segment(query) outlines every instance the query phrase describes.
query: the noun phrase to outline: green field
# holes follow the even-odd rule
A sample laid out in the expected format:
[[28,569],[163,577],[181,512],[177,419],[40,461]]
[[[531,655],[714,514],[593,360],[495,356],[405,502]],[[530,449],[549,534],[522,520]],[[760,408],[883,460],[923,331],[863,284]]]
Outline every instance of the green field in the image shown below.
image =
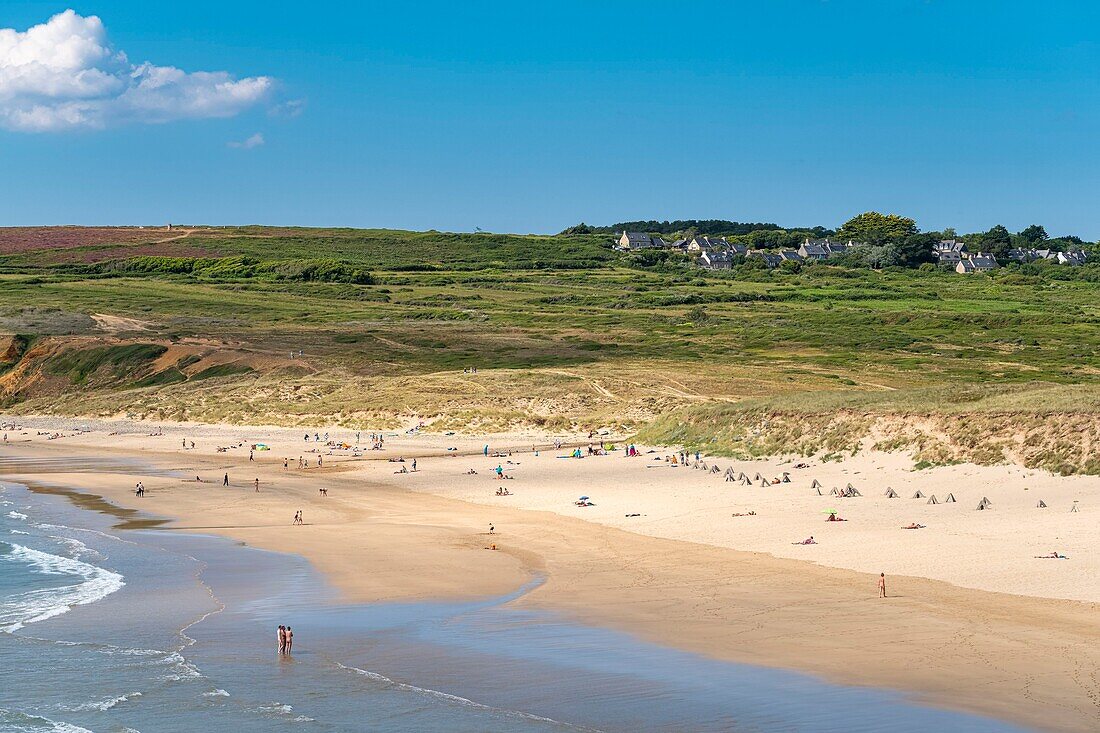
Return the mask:
[[[1100,406],[1100,286],[1084,277],[1003,271],[993,276],[961,276],[932,269],[886,271],[815,266],[798,271],[712,273],[673,264],[650,269],[611,249],[608,236],[558,237],[250,228],[206,231],[157,245],[100,243],[68,249],[36,249],[0,257],[0,333],[19,334],[23,346],[0,353],[0,391],[8,409],[292,423],[329,421],[394,425],[421,415],[442,427],[616,427],[732,453],[855,449],[875,422],[889,439],[943,462],[958,454],[996,459],[987,437],[995,422],[1005,440],[1034,428],[1051,433],[1050,420],[1082,420],[1088,430]],[[1024,462],[1067,470],[1093,470],[1090,451],[1045,441],[1045,457],[1028,456]],[[888,425],[912,415],[930,416],[936,425],[910,441]],[[935,430],[944,430],[943,445],[933,446]]]

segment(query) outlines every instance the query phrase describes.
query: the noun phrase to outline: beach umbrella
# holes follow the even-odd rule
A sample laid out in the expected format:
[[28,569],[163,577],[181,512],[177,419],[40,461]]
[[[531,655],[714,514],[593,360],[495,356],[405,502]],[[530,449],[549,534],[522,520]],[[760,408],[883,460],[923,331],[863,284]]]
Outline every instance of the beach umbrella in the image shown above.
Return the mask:
[[582,496],[577,500],[583,501],[587,500],[591,497],[586,496]]

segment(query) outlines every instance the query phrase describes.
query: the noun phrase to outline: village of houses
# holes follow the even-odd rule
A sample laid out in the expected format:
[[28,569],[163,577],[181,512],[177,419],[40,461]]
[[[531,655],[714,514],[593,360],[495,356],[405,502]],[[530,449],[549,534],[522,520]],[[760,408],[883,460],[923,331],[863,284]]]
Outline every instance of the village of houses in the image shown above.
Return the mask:
[[[776,252],[750,249],[741,243],[730,242],[724,237],[711,237],[700,235],[668,242],[661,237],[637,232],[623,232],[617,241],[620,249],[626,251],[661,249],[684,252],[695,255],[697,264],[701,267],[714,270],[727,270],[733,266],[735,257],[760,258],[768,269],[777,267],[786,261],[802,262],[821,262],[844,254],[861,243],[853,241],[838,242],[827,239],[806,239],[798,249],[780,250]],[[946,239],[935,244],[932,250],[940,265],[962,274],[988,272],[1000,266],[993,254],[980,252],[971,253],[965,243],[956,239]],[[1045,260],[1064,265],[1076,266],[1085,264],[1087,256],[1083,250],[1057,251],[1046,249],[1010,249],[1008,255],[1014,261],[1023,263]]]

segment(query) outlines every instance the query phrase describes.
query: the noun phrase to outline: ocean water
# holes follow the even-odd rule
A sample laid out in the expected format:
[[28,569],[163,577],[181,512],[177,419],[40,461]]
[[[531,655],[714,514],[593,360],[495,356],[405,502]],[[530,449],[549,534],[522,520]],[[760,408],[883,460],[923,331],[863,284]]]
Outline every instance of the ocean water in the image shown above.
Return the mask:
[[[1024,730],[992,719],[921,707],[895,693],[829,685],[803,675],[715,661],[635,640],[626,634],[575,625],[552,615],[511,609],[507,597],[468,603],[350,605],[337,603],[332,591],[302,558],[254,550],[223,539],[152,530],[114,530],[115,518],[74,506],[63,496],[36,493],[0,478],[0,731],[114,732],[199,731],[453,731],[457,732],[626,731],[929,731],[1003,732]],[[295,628],[295,650],[290,657],[276,654],[275,628],[282,622]]]

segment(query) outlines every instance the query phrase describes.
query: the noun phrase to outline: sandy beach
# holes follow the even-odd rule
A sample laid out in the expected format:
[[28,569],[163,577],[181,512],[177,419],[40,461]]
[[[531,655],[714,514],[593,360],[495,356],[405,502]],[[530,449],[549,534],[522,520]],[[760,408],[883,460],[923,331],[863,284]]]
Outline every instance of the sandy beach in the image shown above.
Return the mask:
[[[387,434],[384,450],[353,453],[303,441],[303,431],[222,426],[149,426],[86,422],[89,432],[72,434],[79,422],[39,419],[9,431],[8,455],[58,461],[55,472],[11,476],[41,487],[74,486],[124,506],[173,519],[166,527],[224,535],[258,547],[302,554],[353,600],[469,598],[510,592],[539,573],[547,582],[518,602],[718,658],[810,672],[839,683],[897,688],[933,705],[989,714],[1048,730],[1094,731],[1100,724],[1100,634],[1096,512],[1100,491],[1093,477],[1066,478],[1010,467],[953,466],[917,471],[903,455],[866,453],[838,462],[803,459],[745,462],[700,457],[709,469],[670,465],[671,450],[643,448],[639,457],[588,456],[584,436],[580,460],[553,448],[554,436],[518,435],[479,436]],[[77,470],[81,459],[133,458],[203,480],[164,478],[127,470]],[[723,480],[729,468],[770,481],[766,487]],[[877,598],[877,572],[887,573],[889,598]],[[842,499],[829,493],[850,484],[863,496]],[[354,432],[330,430],[332,439],[354,442]],[[291,517],[302,509],[306,526],[291,527]],[[138,479],[148,488],[144,499],[132,494]],[[268,446],[249,461],[249,445]],[[1037,559],[1055,550],[1068,559]],[[826,522],[831,509],[847,522]],[[813,535],[816,545],[791,544]],[[787,471],[791,482],[769,483]],[[497,464],[512,479],[496,479]],[[584,494],[593,506],[574,504]],[[983,497],[991,508],[975,511]]]

